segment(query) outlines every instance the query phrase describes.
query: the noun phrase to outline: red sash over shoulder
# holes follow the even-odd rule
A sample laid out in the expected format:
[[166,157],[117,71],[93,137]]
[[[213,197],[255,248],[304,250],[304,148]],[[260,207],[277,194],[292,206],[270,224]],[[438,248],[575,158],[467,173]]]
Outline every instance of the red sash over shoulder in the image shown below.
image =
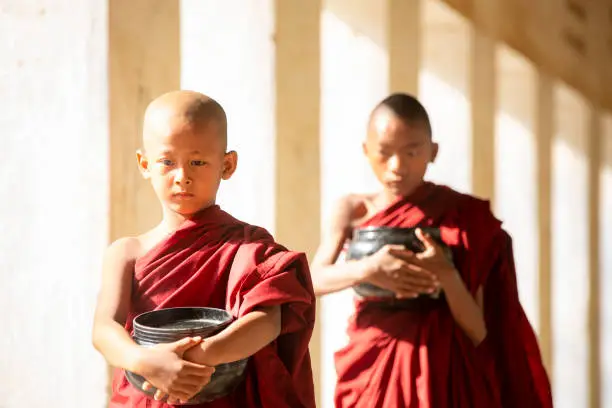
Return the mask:
[[348,325],[349,345],[336,354],[338,381],[335,399],[338,408],[552,408],[552,399],[549,381],[542,363],[536,337],[519,302],[511,241],[491,212],[488,202],[464,195],[446,187],[425,183],[411,196],[398,201],[365,222],[364,226],[412,227],[419,226],[440,227],[443,241],[452,248],[455,263],[469,291],[474,295],[480,286],[484,287],[484,311],[488,334],[484,341],[475,347],[455,322],[446,302],[427,310],[383,309],[368,300],[357,300],[355,313]]
[[[315,404],[313,380],[308,345],[313,331],[315,316],[315,299],[307,261],[303,254],[289,251],[275,242],[265,230],[236,220],[216,205],[205,210],[195,219],[186,222],[183,226],[137,261],[135,267],[131,310],[126,326],[127,331],[132,331],[132,319],[140,313],[161,308],[199,306],[227,309],[236,317],[243,316],[258,307],[282,305],[282,331],[276,341],[260,350],[250,359],[246,379],[232,395],[197,407],[224,408],[253,408],[257,407],[284,408],[313,408]],[[116,370],[110,408],[166,408],[172,406],[149,399],[128,383],[122,370]]]

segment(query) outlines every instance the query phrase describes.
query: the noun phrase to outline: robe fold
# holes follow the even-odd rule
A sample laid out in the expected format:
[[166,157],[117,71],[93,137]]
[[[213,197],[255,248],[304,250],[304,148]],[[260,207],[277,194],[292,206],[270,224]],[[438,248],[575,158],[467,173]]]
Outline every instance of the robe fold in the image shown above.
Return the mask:
[[365,221],[362,226],[415,227],[439,227],[442,239],[452,250],[455,265],[472,296],[483,286],[484,300],[483,312],[488,333],[483,342],[475,346],[454,320],[446,301],[433,302],[417,308],[391,306],[369,299],[356,299],[356,309],[348,325],[349,344],[335,354],[338,381],[335,396],[337,408],[552,408],[552,398],[549,380],[542,362],[536,337],[519,301],[511,239],[491,212],[488,202],[430,183],[424,183],[412,195],[399,200]]
[[[232,394],[209,403],[190,406],[213,408],[286,408],[313,408],[315,404],[313,379],[308,346],[315,322],[315,297],[305,254],[289,251],[280,245],[263,229],[238,221],[216,205],[204,210],[136,261],[133,282],[131,308],[126,324],[127,331],[133,334],[132,319],[140,313],[169,307],[212,307],[228,310],[236,319],[260,307],[280,305],[282,312],[282,326],[280,336],[250,358],[245,379]],[[128,407],[143,408],[167,408],[173,405],[152,400],[128,383],[123,370],[115,370],[110,408]]]

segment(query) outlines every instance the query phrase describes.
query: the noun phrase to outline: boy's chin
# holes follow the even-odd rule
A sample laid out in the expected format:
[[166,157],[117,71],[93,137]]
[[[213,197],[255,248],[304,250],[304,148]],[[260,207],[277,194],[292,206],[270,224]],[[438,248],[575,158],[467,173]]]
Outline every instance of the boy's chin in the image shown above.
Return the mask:
[[167,206],[171,211],[184,217],[188,218],[193,215],[206,208],[206,205],[184,205],[173,203],[168,203]]

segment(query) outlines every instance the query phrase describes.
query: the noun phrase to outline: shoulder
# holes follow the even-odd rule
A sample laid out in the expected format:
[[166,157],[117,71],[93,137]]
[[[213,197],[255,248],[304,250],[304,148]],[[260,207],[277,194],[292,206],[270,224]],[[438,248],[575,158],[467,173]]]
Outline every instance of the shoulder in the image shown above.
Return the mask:
[[332,229],[342,231],[351,229],[361,222],[364,219],[371,215],[374,210],[374,206],[373,202],[377,194],[348,194],[337,199],[334,203],[332,208],[330,221]]
[[117,258],[123,258],[128,259],[137,257],[142,247],[142,242],[140,237],[123,237],[118,239],[113,242],[107,247],[105,252],[107,256],[111,256]]
[[460,192],[448,186],[437,186],[439,194],[447,201],[453,203],[455,208],[459,214],[466,221],[470,221],[470,219],[481,221],[489,219],[488,220],[492,222],[499,222],[495,217],[492,209],[490,200],[478,197],[471,194]]

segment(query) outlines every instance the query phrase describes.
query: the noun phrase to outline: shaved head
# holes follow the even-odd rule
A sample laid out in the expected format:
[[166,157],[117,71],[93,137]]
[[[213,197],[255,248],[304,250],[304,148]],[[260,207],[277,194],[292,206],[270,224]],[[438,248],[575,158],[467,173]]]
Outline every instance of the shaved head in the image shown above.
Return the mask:
[[406,125],[413,126],[422,126],[431,138],[432,132],[429,117],[425,109],[418,99],[411,95],[403,93],[394,93],[384,99],[375,107],[370,116],[369,121],[369,126],[375,126],[382,121],[386,120],[390,114],[402,120]]
[[162,134],[168,134],[182,128],[189,127],[201,129],[209,129],[214,126],[214,133],[219,137],[224,151],[227,146],[227,119],[225,111],[217,101],[201,93],[185,90],[178,90],[161,95],[149,104],[145,112],[143,130],[143,144],[146,150],[149,141],[157,135]]

